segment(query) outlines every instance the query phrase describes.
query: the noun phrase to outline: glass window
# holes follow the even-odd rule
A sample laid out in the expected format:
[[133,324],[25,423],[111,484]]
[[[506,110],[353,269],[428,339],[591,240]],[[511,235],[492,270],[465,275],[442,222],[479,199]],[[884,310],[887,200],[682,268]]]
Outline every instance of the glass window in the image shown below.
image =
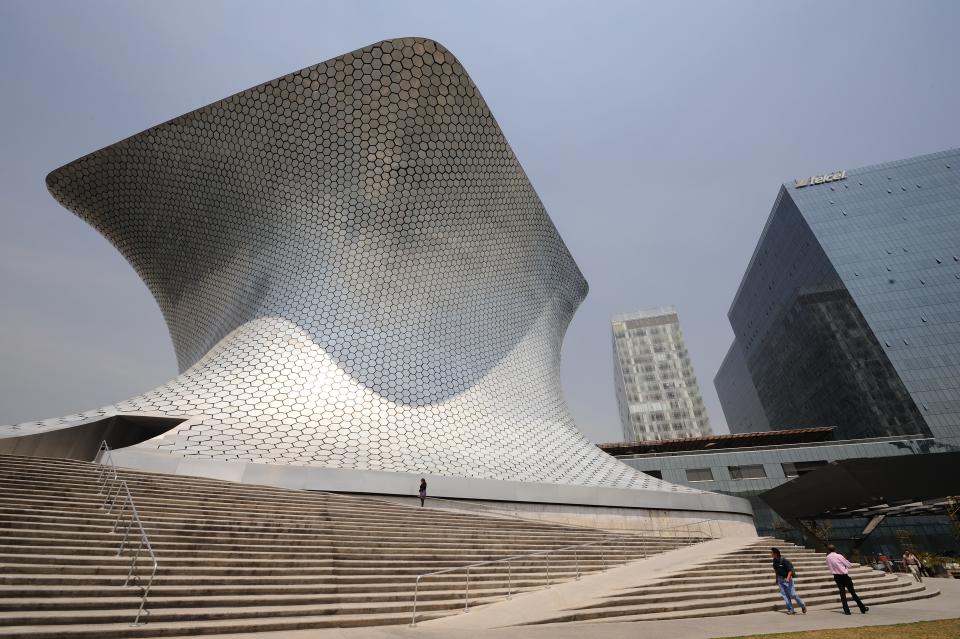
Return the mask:
[[783,472],[787,478],[797,477],[812,471],[827,464],[827,461],[819,461],[793,462],[782,463]]
[[696,482],[713,481],[713,475],[711,469],[707,468],[701,469],[686,469],[687,482]]
[[758,464],[754,465],[730,466],[729,469],[732,479],[738,480],[743,479],[755,479],[764,478],[767,476],[762,465]]
[[658,479],[662,479],[662,471],[658,470],[645,470],[647,471],[642,471],[646,474]]

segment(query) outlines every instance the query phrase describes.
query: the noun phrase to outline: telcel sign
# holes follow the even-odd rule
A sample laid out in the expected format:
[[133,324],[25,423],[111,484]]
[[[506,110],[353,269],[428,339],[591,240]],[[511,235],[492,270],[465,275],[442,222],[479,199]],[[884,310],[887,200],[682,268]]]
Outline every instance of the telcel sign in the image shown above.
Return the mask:
[[846,179],[847,175],[846,169],[832,173],[805,178],[796,179],[794,184],[795,188],[800,188],[808,186],[832,182],[840,180]]

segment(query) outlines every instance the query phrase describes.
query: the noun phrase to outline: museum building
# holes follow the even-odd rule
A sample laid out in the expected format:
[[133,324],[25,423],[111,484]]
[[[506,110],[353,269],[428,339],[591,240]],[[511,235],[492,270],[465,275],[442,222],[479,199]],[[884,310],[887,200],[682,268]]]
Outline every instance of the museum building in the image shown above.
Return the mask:
[[575,522],[585,509],[602,509],[610,526],[661,526],[708,518],[753,535],[752,516],[747,501],[654,479],[604,454],[577,429],[563,398],[559,375],[560,347],[568,324],[587,292],[587,283],[476,86],[452,52],[430,39],[406,38],[380,42],[248,89],[100,149],[49,173],[47,188],[61,204],[91,225],[120,251],[152,293],[167,323],[181,372],[174,380],[140,395],[77,415],[0,427],[0,452],[90,460],[105,440],[121,465],[144,470],[298,488],[386,495],[411,495],[425,476],[434,496],[491,502]]

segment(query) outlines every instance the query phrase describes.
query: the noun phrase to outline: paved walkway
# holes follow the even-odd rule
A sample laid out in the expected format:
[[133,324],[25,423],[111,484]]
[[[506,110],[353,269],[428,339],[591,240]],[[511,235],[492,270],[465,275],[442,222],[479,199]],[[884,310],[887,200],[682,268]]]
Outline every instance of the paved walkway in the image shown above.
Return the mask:
[[626,623],[596,623],[514,627],[485,630],[441,628],[424,625],[414,628],[403,626],[296,631],[233,635],[216,635],[217,639],[471,639],[636,639],[640,637],[655,637],[659,639],[717,639],[745,635],[793,631],[895,624],[930,620],[960,618],[960,579],[930,579],[931,586],[940,590],[942,595],[929,599],[877,606],[866,615],[844,616],[839,606],[828,609],[813,609],[806,615],[787,616],[777,611],[724,617]]

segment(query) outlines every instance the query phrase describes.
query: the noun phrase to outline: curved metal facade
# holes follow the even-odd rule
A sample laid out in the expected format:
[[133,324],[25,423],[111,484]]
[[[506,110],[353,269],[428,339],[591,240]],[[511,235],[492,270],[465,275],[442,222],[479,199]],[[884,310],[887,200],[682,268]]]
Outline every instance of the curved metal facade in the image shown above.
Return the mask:
[[588,287],[480,94],[454,56],[436,42],[414,38],[382,42],[261,85],[158,126],[68,164],[48,175],[48,187],[57,199],[108,238],[134,267],[161,306],[175,346],[181,375],[160,388],[101,410],[20,427],[22,434],[59,428],[100,415],[130,413],[184,417],[186,421],[163,435],[138,445],[188,457],[358,469],[418,472],[478,478],[699,492],[659,482],[603,454],[576,430],[561,393],[559,364],[562,335]]

